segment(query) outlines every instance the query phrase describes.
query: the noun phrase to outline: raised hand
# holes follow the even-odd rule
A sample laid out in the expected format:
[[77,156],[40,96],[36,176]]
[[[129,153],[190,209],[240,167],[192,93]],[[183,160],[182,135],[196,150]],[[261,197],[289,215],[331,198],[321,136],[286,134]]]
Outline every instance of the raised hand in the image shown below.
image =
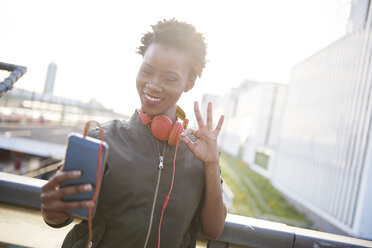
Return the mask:
[[[194,102],[194,110],[196,118],[198,125],[198,130],[190,129],[185,130],[181,135],[181,139],[195,156],[204,163],[205,166],[214,165],[218,165],[219,161],[219,155],[217,141],[218,136],[222,126],[224,119],[224,115],[221,116],[215,129],[213,129],[212,104],[211,102],[208,102],[207,111],[207,119],[205,124],[203,120],[199,109],[198,102]],[[186,136],[190,134],[196,137],[195,141],[190,140],[190,138]]]

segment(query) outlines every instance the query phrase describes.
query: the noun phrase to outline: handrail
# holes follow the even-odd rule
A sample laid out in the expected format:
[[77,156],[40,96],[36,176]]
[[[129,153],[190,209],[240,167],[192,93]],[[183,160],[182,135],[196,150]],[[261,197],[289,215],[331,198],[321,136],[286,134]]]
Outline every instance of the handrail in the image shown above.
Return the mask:
[[0,82],[0,96],[7,91],[12,89],[15,82],[26,73],[27,69],[26,67],[17,65],[9,64],[1,62],[0,63],[0,69],[9,71],[12,73],[2,82]]
[[[227,247],[231,244],[237,245],[244,247],[266,248],[271,247],[289,248],[322,247],[372,247],[372,241],[365,240],[344,236],[292,227],[285,224],[246,217],[230,214],[228,214],[225,224],[223,233],[219,239],[215,241],[209,241],[208,248]],[[26,209],[31,208],[35,211],[39,211],[40,205],[40,197],[41,187],[47,182],[44,180],[24,177],[0,172],[0,202],[2,202]],[[200,235],[199,240],[205,240],[204,236]]]

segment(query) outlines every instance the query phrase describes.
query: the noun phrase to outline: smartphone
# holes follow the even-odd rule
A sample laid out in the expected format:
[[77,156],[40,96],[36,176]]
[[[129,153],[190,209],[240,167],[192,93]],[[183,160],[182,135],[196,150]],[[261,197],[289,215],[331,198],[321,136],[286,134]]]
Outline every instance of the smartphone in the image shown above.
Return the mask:
[[[65,181],[61,183],[60,187],[79,185],[84,184],[92,184],[92,191],[63,197],[62,200],[67,201],[75,201],[92,200],[95,188],[96,188],[97,170],[100,145],[102,144],[101,171],[100,184],[101,184],[108,154],[109,147],[107,143],[98,139],[86,136],[85,138],[80,134],[72,133],[68,135],[67,146],[64,163],[62,167],[62,171],[68,171],[77,170],[81,171],[81,175],[79,178]],[[88,219],[89,207],[84,209],[71,210],[68,212],[79,218]],[[96,205],[92,212],[92,217],[94,216]],[[98,193],[96,201],[97,202],[99,194]]]

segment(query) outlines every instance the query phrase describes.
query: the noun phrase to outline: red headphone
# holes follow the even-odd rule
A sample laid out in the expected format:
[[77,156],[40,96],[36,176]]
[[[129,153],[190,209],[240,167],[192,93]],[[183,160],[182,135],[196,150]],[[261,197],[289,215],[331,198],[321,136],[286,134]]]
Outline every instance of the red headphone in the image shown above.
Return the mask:
[[188,123],[188,119],[187,119],[184,111],[178,106],[176,108],[176,116],[183,121],[183,124],[177,121],[173,123],[171,119],[165,115],[161,115],[155,116],[152,120],[149,115],[145,113],[141,110],[136,110],[139,116],[143,125],[148,126],[152,135],[158,139],[162,141],[168,141],[168,144],[172,146],[176,145],[180,140],[180,135],[187,127]]

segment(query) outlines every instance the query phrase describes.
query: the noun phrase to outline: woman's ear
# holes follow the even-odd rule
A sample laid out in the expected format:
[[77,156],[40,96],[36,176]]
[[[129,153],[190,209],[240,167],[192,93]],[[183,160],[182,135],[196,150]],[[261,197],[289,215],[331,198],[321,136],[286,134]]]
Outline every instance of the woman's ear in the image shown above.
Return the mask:
[[193,88],[195,83],[196,77],[190,77],[189,81],[188,81],[184,90],[184,92],[187,92]]

